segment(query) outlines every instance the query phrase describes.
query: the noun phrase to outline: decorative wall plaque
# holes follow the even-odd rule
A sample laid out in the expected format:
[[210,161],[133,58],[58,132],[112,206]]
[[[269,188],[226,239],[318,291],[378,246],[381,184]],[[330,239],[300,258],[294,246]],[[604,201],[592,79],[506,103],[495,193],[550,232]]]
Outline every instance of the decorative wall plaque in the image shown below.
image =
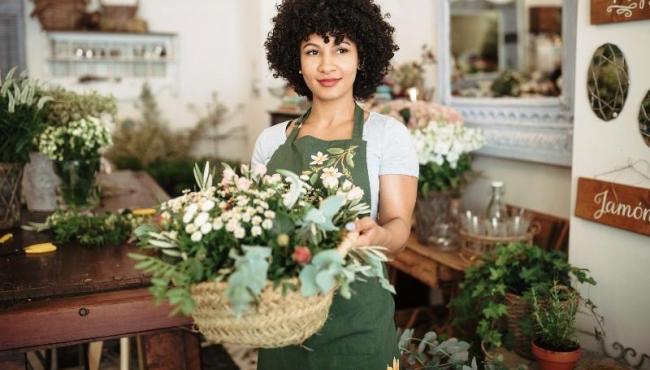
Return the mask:
[[624,56],[621,50],[614,44],[607,43],[600,46],[594,53],[588,72],[587,86],[589,99],[592,110],[598,117],[605,121],[609,121],[617,117],[622,110],[626,100],[630,83],[627,64]]
[[648,146],[650,146],[650,90],[649,90],[642,101],[639,113],[639,127],[640,133],[643,139]]
[[578,182],[575,216],[588,220],[650,236],[650,188],[643,188],[581,177]]
[[591,24],[615,23],[650,19],[650,0],[591,0]]

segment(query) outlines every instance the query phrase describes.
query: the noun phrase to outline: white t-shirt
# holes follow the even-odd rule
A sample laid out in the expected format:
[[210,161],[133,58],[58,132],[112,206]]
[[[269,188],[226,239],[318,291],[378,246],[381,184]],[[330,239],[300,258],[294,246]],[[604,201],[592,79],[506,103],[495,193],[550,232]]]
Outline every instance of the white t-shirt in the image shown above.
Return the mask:
[[[396,174],[418,177],[419,167],[416,150],[408,130],[405,125],[394,118],[371,111],[364,125],[362,138],[367,142],[367,162],[371,196],[371,217],[376,220],[377,214],[379,191],[379,177],[383,175]],[[287,140],[286,130],[289,120],[264,129],[258,137],[254,149],[251,163],[266,165],[277,148]]]

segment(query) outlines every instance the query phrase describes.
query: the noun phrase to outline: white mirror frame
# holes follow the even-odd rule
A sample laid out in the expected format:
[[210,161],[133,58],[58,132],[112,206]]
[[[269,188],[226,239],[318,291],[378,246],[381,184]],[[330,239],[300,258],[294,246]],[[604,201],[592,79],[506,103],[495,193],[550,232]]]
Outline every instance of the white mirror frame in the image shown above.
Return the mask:
[[450,41],[450,9],[449,0],[436,0],[436,16],[439,27],[437,39],[438,69],[437,80],[438,100],[458,110],[464,118],[466,125],[481,128],[486,138],[486,145],[477,153],[491,156],[571,167],[572,157],[573,123],[573,101],[575,62],[575,50],[577,11],[577,0],[564,0],[562,11],[563,54],[562,58],[562,97],[521,98],[477,98],[455,97],[451,95],[450,78],[451,74]]

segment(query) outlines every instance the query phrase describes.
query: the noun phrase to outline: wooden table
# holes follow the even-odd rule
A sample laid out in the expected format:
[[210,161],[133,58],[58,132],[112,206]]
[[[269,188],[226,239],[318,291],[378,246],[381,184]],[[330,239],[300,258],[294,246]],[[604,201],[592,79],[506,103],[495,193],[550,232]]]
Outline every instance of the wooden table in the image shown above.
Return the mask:
[[439,288],[441,282],[457,281],[462,279],[464,271],[471,263],[467,260],[462,258],[458,250],[452,251],[443,251],[435,247],[421,244],[417,240],[414,233],[411,233],[404,250],[396,256],[390,263],[390,265],[403,272],[417,279],[423,283],[433,288]]
[[[143,334],[143,340],[147,369],[201,369],[198,337],[190,331],[191,318],[179,316],[169,317],[169,305],[155,306],[147,289],[149,278],[133,268],[134,262],[126,255],[137,250],[135,246],[127,244],[122,246],[84,247],[77,245],[60,245],[56,252],[36,256],[12,255],[0,257],[0,369],[25,369],[23,352],[43,348]],[[119,171],[100,178],[104,194],[108,196],[101,205],[101,210],[115,210],[126,207],[152,207],[169,197],[145,172]],[[0,246],[0,252],[7,248],[21,248],[25,245],[50,239],[48,234],[14,230],[13,246]],[[46,216],[27,213],[26,219],[42,219]]]

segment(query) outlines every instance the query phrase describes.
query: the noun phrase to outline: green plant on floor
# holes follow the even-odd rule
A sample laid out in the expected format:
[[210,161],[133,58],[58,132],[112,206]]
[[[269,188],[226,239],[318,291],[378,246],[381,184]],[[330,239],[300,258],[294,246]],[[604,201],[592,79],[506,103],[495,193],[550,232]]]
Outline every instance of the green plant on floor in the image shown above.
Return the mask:
[[45,129],[44,114],[46,106],[53,99],[42,92],[39,84],[36,80],[28,78],[24,73],[16,77],[16,69],[11,69],[3,79],[0,75],[0,132],[2,136],[0,140],[0,162],[13,163],[26,163],[29,159],[29,153],[34,147],[34,139]]
[[546,295],[542,295],[534,289],[531,289],[531,294],[532,314],[535,324],[535,339],[537,344],[546,349],[556,351],[572,351],[579,347],[578,340],[575,329],[576,323],[576,317],[581,297],[577,292],[555,282]]
[[[595,280],[588,274],[588,270],[572,266],[563,252],[544,250],[536,246],[522,243],[511,243],[499,246],[489,253],[483,256],[479,263],[466,270],[464,282],[460,284],[459,294],[450,301],[450,307],[455,314],[453,325],[462,332],[476,333],[477,339],[489,350],[512,342],[511,333],[504,329],[501,322],[507,314],[506,294],[510,293],[527,298],[533,289],[539,295],[546,295],[556,281],[567,286],[571,286],[571,279],[574,278],[580,283],[595,285]],[[524,317],[521,327],[525,334],[532,335],[534,327],[532,317]]]

